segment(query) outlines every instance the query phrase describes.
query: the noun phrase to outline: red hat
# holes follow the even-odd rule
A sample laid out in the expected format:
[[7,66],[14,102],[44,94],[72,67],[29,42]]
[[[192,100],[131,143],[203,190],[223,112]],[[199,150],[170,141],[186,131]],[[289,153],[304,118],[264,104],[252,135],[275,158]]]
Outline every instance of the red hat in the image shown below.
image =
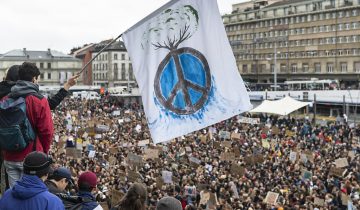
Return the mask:
[[79,176],[78,182],[78,186],[80,186],[81,183],[86,183],[90,185],[88,186],[95,188],[97,184],[97,177],[95,173],[88,171],[87,171],[83,173]]

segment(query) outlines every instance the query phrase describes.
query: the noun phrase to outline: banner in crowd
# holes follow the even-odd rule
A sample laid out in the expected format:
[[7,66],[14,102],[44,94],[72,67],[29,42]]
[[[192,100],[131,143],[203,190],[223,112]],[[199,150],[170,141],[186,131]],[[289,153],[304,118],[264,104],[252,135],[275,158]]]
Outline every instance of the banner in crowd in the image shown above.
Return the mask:
[[260,124],[260,118],[252,118],[242,117],[238,119],[238,123],[254,124]]
[[248,110],[252,107],[242,79],[238,72],[235,59],[227,37],[217,4],[216,0],[173,0],[168,3],[141,21],[124,33],[123,38],[134,68],[134,72],[141,92],[144,107],[152,137],[155,143],[164,142],[227,119]]

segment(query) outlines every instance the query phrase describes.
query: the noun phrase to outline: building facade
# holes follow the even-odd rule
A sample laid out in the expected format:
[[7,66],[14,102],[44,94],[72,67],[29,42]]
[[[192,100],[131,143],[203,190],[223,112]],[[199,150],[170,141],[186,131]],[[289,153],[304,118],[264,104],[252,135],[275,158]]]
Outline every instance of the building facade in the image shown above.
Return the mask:
[[[35,63],[41,72],[39,85],[45,86],[63,85],[67,80],[69,78],[77,73],[81,68],[81,60],[73,57],[69,55],[64,54],[60,52],[48,49],[47,51],[30,51],[25,48],[22,50],[13,50],[4,54],[0,56],[0,78],[4,78],[5,72],[10,66],[15,65],[21,65],[24,61]],[[82,78],[79,77],[78,84],[82,84]]]
[[360,72],[360,0],[294,0],[276,1],[257,0],[234,5],[232,14],[224,15],[223,19],[229,40],[236,58],[238,68],[245,81],[263,83],[273,83],[275,69],[277,74],[277,81],[282,82],[288,80],[308,80],[312,78],[325,79],[338,79],[343,86],[359,86]]
[[[86,67],[85,66],[92,58],[92,52],[94,49],[94,45],[96,44],[89,44],[85,46],[74,52],[74,57],[81,59],[82,63],[82,67]],[[93,83],[92,72],[92,67],[91,62],[82,73],[83,80],[83,84],[86,85],[90,85],[90,87]]]
[[[98,85],[106,88],[113,87],[122,86],[126,86],[131,88],[136,86],[136,83],[131,62],[123,42],[117,41],[112,44],[97,57],[92,63],[93,85]],[[96,57],[94,56],[112,40],[108,40],[95,45],[92,53],[92,57]]]

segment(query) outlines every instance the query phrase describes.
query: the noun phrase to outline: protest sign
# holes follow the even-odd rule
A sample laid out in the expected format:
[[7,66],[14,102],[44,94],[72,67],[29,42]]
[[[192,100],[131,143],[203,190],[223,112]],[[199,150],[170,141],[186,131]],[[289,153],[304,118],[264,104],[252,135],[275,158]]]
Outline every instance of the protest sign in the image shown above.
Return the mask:
[[193,157],[189,157],[189,161],[198,165],[202,164],[201,163],[201,159],[200,161],[198,158]]
[[239,158],[241,156],[240,149],[238,148],[234,148],[234,154],[236,158]]
[[268,192],[264,201],[266,201],[264,202],[271,205],[275,205],[277,200],[279,196],[279,194],[277,193],[272,192]]
[[159,189],[161,189],[164,184],[164,182],[162,178],[161,177],[157,177],[156,180],[156,187]]
[[88,157],[90,158],[94,158],[95,156],[96,151],[92,150],[90,151],[89,152]]
[[331,167],[329,173],[330,175],[339,176],[337,177],[342,177],[345,170],[346,169],[341,168]]
[[142,166],[143,164],[143,160],[141,156],[133,154],[134,153],[129,153],[127,157],[130,165],[132,165],[138,167],[138,168]]
[[192,152],[192,151],[191,147],[187,147],[189,146],[185,147],[185,151],[188,152]]
[[242,117],[237,120],[238,123],[253,124],[260,124],[260,118],[252,118]]
[[145,149],[144,153],[145,152],[144,158],[145,160],[158,158],[159,156],[159,150],[157,149]]
[[320,206],[320,207],[325,205],[325,200],[323,199],[321,199],[317,197],[315,197],[314,201],[314,205]]
[[219,134],[219,138],[224,139],[230,139],[230,132],[226,131],[220,131]]
[[352,160],[356,159],[355,158],[355,152],[354,151],[350,151],[349,150],[348,155],[351,159]]
[[112,115],[115,116],[120,116],[120,110],[116,110],[112,112]]
[[312,175],[312,173],[311,172],[306,170],[302,170],[302,175],[303,179],[311,179]]
[[292,163],[295,163],[297,159],[297,152],[290,152],[289,158]]
[[231,139],[234,140],[240,140],[241,137],[240,133],[234,133],[234,131],[231,135]]
[[231,148],[232,146],[232,145],[231,141],[223,141],[222,144],[224,147]]
[[347,206],[348,204],[349,196],[346,194],[342,192],[341,193],[341,201],[343,206]]
[[348,162],[346,158],[338,158],[340,159],[336,159],[335,162],[336,167],[339,168],[347,167],[348,166]]
[[237,163],[233,163],[231,166],[231,174],[234,176],[239,175],[240,177],[244,175],[245,173],[245,168],[236,164]]
[[109,150],[110,154],[115,154],[119,152],[117,151],[119,151],[117,147],[110,147]]
[[71,157],[75,159],[78,159],[82,157],[82,153],[81,150],[78,150],[74,147],[70,148],[66,148],[66,155],[67,157]]
[[82,150],[83,148],[83,146],[82,141],[83,143],[82,139],[79,139],[79,137],[76,141],[76,149],[78,150]]
[[164,183],[168,184],[172,184],[172,172],[168,171],[162,171],[162,176]]
[[117,160],[115,157],[111,156],[109,158],[109,164],[111,165],[115,165]]
[[202,205],[206,205],[206,204],[210,199],[210,192],[202,192],[204,193],[200,193],[200,204]]
[[262,147],[266,149],[270,149],[270,143],[265,139],[263,139],[262,142]]
[[221,149],[221,145],[220,142],[214,142],[216,141],[213,142],[214,148],[219,149]]
[[235,154],[230,152],[225,152],[220,155],[220,160],[225,161],[234,161],[235,159]]
[[114,206],[118,205],[123,197],[124,195],[125,194],[117,190],[113,189],[111,191],[111,205]]
[[272,128],[272,134],[274,135],[278,135],[280,131],[278,127],[274,126]]
[[295,136],[295,132],[288,130],[286,130],[285,135],[285,136],[290,137]]
[[147,146],[150,142],[149,139],[144,140],[140,141],[139,140],[138,145],[139,147],[143,147]]

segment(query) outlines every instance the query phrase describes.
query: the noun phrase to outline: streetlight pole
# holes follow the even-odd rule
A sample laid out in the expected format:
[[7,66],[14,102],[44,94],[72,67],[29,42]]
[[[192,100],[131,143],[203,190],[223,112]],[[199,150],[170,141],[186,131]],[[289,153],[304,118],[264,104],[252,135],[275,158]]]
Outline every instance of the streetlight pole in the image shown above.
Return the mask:
[[274,46],[274,91],[277,91],[277,46],[275,41]]

